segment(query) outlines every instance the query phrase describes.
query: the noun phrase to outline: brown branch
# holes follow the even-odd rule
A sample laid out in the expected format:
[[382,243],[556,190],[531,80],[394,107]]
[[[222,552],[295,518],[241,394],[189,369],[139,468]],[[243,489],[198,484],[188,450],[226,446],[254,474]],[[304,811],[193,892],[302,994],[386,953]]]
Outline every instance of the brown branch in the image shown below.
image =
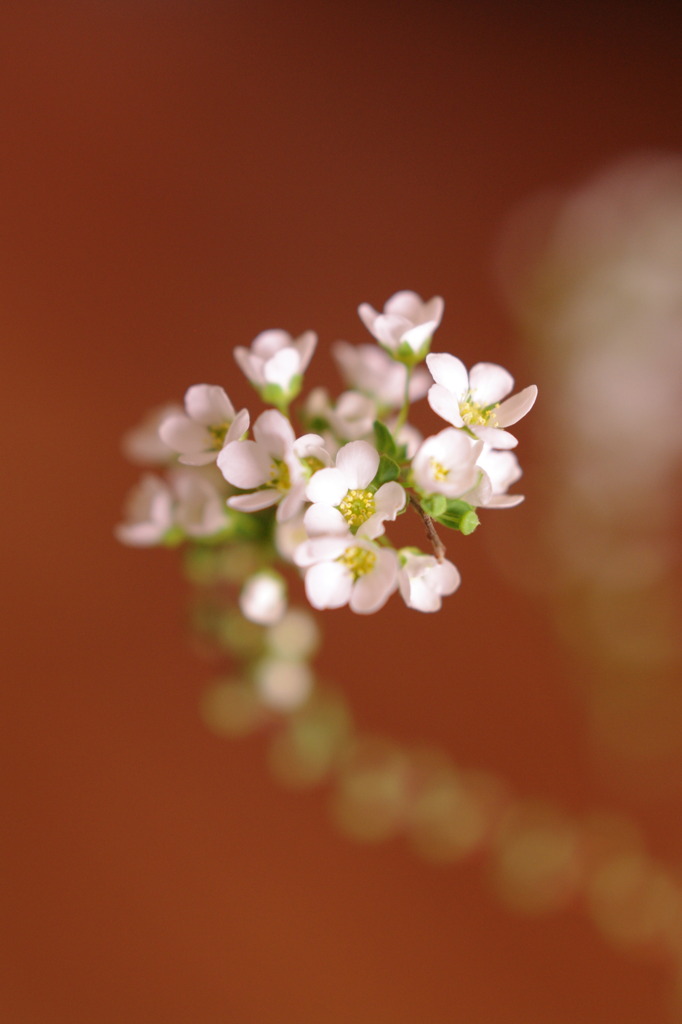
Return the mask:
[[443,561],[446,553],[446,548],[436,532],[433,520],[423,509],[417,497],[412,494],[408,494],[408,498],[411,505],[416,511],[424,523],[425,529],[430,542],[434,550],[435,557],[439,563]]

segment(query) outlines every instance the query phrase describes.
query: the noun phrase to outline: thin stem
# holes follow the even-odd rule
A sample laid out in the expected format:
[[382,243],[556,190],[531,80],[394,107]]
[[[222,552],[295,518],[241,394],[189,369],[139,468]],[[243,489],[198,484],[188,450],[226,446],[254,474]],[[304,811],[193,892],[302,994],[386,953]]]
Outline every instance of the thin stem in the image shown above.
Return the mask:
[[439,563],[443,561],[446,553],[446,548],[436,532],[432,518],[425,512],[416,496],[410,493],[408,497],[410,504],[415,510],[423,521],[429,540],[434,550],[435,557]]

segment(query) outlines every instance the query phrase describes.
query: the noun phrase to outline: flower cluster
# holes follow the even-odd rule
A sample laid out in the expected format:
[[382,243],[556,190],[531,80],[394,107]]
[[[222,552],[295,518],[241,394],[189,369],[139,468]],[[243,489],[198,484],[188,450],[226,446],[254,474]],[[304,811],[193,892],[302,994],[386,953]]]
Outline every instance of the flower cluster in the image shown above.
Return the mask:
[[[294,420],[290,406],[299,395],[318,337],[309,330],[296,339],[283,330],[264,330],[249,346],[235,349],[235,360],[267,407],[254,420],[246,409],[237,411],[223,387],[201,383],[188,388],[183,407],[170,405],[152,415],[126,439],[132,459],[163,464],[166,476],[145,475],[129,499],[127,519],[115,531],[123,543],[142,546],[187,542],[232,546],[248,543],[260,551],[256,573],[245,582],[240,603],[242,613],[254,623],[273,625],[286,613],[286,587],[272,563],[289,563],[304,575],[306,596],[316,610],[346,606],[360,614],[376,613],[396,591],[410,608],[432,613],[460,586],[460,573],[446,557],[436,526],[468,535],[478,526],[477,508],[510,508],[524,499],[507,491],[522,475],[514,450],[518,442],[509,429],[531,409],[538,391],[533,385],[511,396],[515,382],[505,368],[480,362],[469,371],[455,355],[429,352],[444,311],[440,296],[425,302],[411,290],[392,295],[380,313],[364,302],[359,308],[360,319],[378,344],[337,343],[333,351],[348,388],[334,400],[324,388],[314,388],[301,402]],[[410,509],[419,519],[429,541],[429,550],[393,546],[386,528]],[[424,397],[445,426],[425,438],[408,421],[411,404]]]

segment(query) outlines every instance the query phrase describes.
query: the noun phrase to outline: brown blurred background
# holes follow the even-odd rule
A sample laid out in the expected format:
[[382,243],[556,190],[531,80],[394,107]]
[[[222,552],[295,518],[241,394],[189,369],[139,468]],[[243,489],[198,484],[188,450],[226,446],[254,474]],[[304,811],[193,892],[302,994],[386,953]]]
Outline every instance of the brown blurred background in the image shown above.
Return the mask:
[[[354,310],[361,300],[379,306],[399,287],[445,296],[446,314],[435,348],[507,365],[521,385],[539,383],[539,406],[519,430],[527,503],[514,511],[488,513],[476,535],[449,543],[465,582],[438,617],[419,616],[393,603],[368,620],[340,611],[322,616],[327,642],[317,666],[345,690],[359,726],[411,744],[434,743],[462,766],[487,771],[520,797],[549,801],[577,820],[607,808],[640,830],[653,859],[676,869],[682,850],[682,736],[676,639],[680,594],[659,564],[651,589],[665,595],[666,628],[620,662],[605,651],[585,581],[568,583],[555,509],[572,443],[550,412],[567,363],[553,358],[515,272],[539,259],[559,196],[634,153],[673,154],[681,145],[680,13],[676,5],[609,4],[533,9],[526,4],[241,2],[198,0],[67,0],[58,4],[25,0],[0,9],[3,393],[6,409],[5,551],[3,931],[1,1017],[16,1024],[219,1024],[370,1024],[662,1024],[674,1018],[673,983],[660,957],[610,941],[580,905],[542,916],[513,913],[480,860],[437,866],[419,860],[400,837],[377,846],[352,843],[331,824],[326,791],[291,792],[272,779],[260,739],[220,740],[201,724],[196,705],[214,667],[194,653],[185,631],[185,593],[174,553],[127,551],[112,539],[125,493],[137,476],[120,455],[120,436],[152,405],[181,398],[187,386],[204,380],[255,406],[230,353],[265,327],[318,331],[321,341],[309,380],[336,386],[328,347],[335,338],[368,341]],[[642,502],[643,533],[654,527],[675,567],[675,514],[652,514],[662,492],[639,494],[636,476],[630,506]],[[628,614],[608,616],[611,652],[621,650],[649,602],[630,581]],[[540,231],[507,226],[519,204],[540,193],[553,195]],[[657,418],[655,374],[642,418]],[[569,281],[543,291],[545,311]],[[623,458],[616,437],[603,459]],[[619,558],[628,566],[628,534]]]

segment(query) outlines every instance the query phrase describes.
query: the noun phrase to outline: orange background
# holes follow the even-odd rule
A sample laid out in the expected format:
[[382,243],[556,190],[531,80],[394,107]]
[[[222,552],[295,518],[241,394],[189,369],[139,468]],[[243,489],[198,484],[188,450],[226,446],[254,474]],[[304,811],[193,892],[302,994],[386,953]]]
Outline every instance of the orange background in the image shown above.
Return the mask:
[[[541,381],[497,295],[491,269],[498,231],[516,203],[542,188],[575,185],[611,160],[640,149],[675,150],[681,143],[680,19],[669,7],[619,4],[535,11],[522,4],[227,2],[192,0],[38,3],[25,0],[0,11],[3,377],[5,485],[4,780],[2,1017],[16,1024],[371,1022],[447,1024],[662,1024],[668,1020],[666,974],[655,961],[614,950],[577,910],[529,920],[502,909],[479,863],[437,868],[419,861],[399,839],[378,847],[351,844],[330,825],[325,792],[289,793],[269,777],[260,740],[219,741],[198,720],[197,701],[214,668],[195,655],[185,637],[183,588],[173,553],[126,551],[111,534],[136,473],[120,457],[119,436],[151,406],[181,396],[192,382],[221,383],[238,402],[254,403],[230,353],[267,326],[320,333],[310,382],[335,385],[327,347],[336,337],[366,341],[354,309],[363,299],[379,306],[399,287],[446,297],[446,316],[438,340],[466,361],[501,361],[523,385]],[[340,611],[322,616],[328,644],[317,665],[345,689],[362,729],[443,746],[459,764],[491,770],[520,794],[553,799],[575,815],[608,805],[639,821],[656,856],[675,864],[682,852],[678,773],[662,795],[624,782],[589,750],[580,696],[566,684],[566,661],[542,600],[517,591],[498,571],[494,550],[518,537],[532,548],[531,527],[544,500],[537,453],[543,423],[541,410],[520,434],[530,502],[513,512],[512,528],[491,515],[477,535],[452,547],[465,584],[439,617],[412,615],[396,601],[368,620]]]

